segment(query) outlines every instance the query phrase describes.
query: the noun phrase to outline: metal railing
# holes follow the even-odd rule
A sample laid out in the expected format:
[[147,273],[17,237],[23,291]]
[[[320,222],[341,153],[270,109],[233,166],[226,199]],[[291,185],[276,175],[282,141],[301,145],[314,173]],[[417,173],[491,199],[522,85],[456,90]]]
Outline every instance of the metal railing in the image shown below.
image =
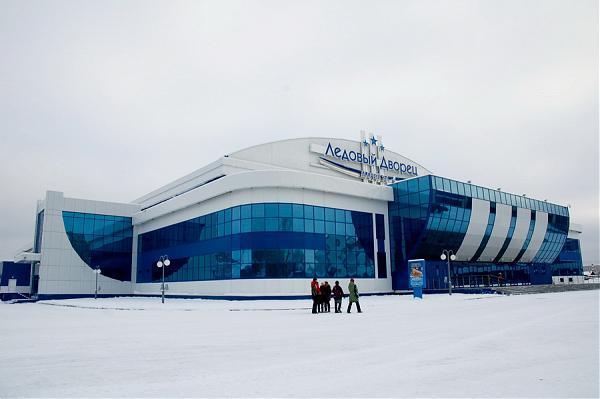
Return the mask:
[[18,293],[17,291],[17,295],[18,295],[23,298],[26,299],[31,299],[30,297],[22,293]]
[[[500,277],[492,274],[471,274],[467,275],[457,275],[452,277],[452,284],[453,288],[464,288],[487,287],[507,286],[530,285],[530,280],[518,279],[513,278],[508,280],[504,276]],[[447,279],[443,277],[439,278],[427,278],[427,288],[432,289],[448,289]]]

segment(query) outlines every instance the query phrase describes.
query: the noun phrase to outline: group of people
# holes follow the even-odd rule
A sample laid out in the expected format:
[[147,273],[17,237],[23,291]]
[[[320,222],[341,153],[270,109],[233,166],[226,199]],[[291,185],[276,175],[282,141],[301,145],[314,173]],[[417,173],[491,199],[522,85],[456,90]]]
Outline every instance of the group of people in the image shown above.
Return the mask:
[[[335,313],[342,313],[341,308],[344,292],[338,281],[335,281],[335,285],[332,288],[327,281],[326,281],[319,285],[317,278],[313,278],[311,285],[311,294],[313,302],[312,312],[313,314],[330,312],[330,302],[333,295],[335,307]],[[359,301],[358,288],[353,279],[351,277],[348,287],[349,302],[347,310],[347,314],[351,312],[352,303],[356,303],[358,313],[362,313]]]

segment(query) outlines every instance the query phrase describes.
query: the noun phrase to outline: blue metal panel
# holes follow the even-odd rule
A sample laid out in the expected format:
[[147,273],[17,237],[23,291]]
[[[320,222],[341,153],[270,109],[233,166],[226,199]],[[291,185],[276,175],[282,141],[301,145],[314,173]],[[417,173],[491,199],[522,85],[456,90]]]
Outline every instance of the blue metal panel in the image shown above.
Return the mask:
[[0,286],[8,286],[8,280],[13,278],[17,280],[16,282],[17,286],[30,286],[30,281],[31,265],[27,263],[16,263],[9,261],[3,261],[2,264],[2,270],[0,280]]
[[532,264],[530,267],[530,281],[532,285],[552,284],[552,269],[551,265],[543,263],[545,264]]

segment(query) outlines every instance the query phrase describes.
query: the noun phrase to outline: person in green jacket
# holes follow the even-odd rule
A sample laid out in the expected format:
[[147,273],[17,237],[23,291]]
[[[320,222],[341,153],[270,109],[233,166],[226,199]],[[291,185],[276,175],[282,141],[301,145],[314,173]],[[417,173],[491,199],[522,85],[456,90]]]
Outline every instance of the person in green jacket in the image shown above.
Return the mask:
[[353,278],[351,278],[348,286],[349,298],[349,304],[347,309],[347,313],[351,313],[351,311],[352,303],[356,303],[356,305],[358,313],[362,313],[361,308],[359,302],[359,297],[357,285],[355,283]]

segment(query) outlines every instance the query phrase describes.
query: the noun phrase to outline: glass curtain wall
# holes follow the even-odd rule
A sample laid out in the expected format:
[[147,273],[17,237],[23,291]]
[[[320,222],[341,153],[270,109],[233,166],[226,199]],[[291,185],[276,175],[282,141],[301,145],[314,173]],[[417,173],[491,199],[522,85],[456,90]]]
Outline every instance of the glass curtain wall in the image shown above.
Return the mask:
[[165,271],[165,280],[173,282],[237,279],[337,277],[342,278],[355,277],[374,278],[374,256],[373,217],[371,213],[290,203],[258,203],[243,205],[229,208],[139,235],[138,248],[137,283],[161,281],[161,270],[154,265],[161,255],[168,255],[172,263]]
[[552,274],[558,276],[583,275],[583,265],[580,246],[580,241],[577,239],[567,238],[565,243],[559,255],[552,265]]
[[[391,248],[392,276],[394,289],[408,289],[408,278],[407,259],[425,259],[435,265],[444,249],[456,252],[464,239],[470,219],[473,198],[490,201],[490,212],[485,233],[479,248],[470,262],[454,262],[457,277],[468,276],[472,279],[476,276],[504,276],[515,283],[529,281],[527,276],[533,273],[540,276],[546,276],[548,269],[544,264],[552,263],[558,255],[565,241],[568,230],[569,217],[567,208],[553,204],[436,176],[424,176],[407,180],[393,184],[394,201],[389,203],[390,243]],[[512,237],[516,220],[516,209],[520,207],[529,209],[549,213],[548,229],[540,250],[533,263],[525,265],[516,263],[506,264],[498,263],[497,259],[491,263],[474,262],[484,249],[495,222],[495,210],[498,203],[513,206],[513,218],[505,244],[500,254],[505,250]],[[435,276],[447,277],[447,272],[434,267],[431,279]],[[529,229],[527,239],[531,238],[535,224],[531,222]],[[524,252],[525,244],[519,254]]]
[[62,211],[63,221],[67,235],[72,246],[82,260],[92,269],[99,267],[105,276],[122,281],[131,281],[132,237],[133,230],[132,225],[132,219],[129,217]]

